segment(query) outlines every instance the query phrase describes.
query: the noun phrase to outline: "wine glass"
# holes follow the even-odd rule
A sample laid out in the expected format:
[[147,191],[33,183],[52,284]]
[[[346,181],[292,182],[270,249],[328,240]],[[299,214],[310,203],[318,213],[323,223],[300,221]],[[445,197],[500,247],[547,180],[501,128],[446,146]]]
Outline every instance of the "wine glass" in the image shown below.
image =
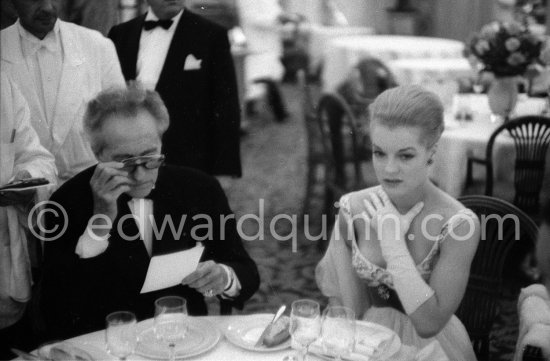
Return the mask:
[[301,350],[301,360],[305,361],[308,351],[309,346],[319,337],[321,328],[321,323],[320,306],[318,302],[307,299],[302,299],[293,302],[292,307],[290,321],[290,332],[293,344],[299,346]]
[[349,308],[341,306],[333,306],[328,308],[323,312],[322,333],[322,343],[324,352],[329,355],[335,357],[335,360],[340,361],[342,357],[348,357],[353,351],[355,344],[355,312]]
[[108,351],[111,354],[119,358],[119,360],[126,360],[126,358],[134,352],[137,343],[136,318],[134,313],[127,311],[117,311],[106,316],[106,340]]
[[186,322],[187,314],[186,301],[184,298],[176,296],[168,296],[157,299],[155,303],[154,332],[158,339],[163,341],[169,345],[169,361],[175,361],[175,347],[177,342],[183,340],[187,333],[187,326]]

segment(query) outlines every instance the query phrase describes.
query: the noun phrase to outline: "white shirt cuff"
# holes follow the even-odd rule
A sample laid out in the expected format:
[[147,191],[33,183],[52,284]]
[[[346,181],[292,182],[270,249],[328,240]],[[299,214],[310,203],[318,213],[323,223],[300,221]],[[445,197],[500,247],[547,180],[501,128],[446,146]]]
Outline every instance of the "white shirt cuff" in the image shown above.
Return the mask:
[[221,296],[223,299],[232,298],[238,296],[242,287],[239,280],[236,275],[232,268],[224,264],[220,264],[226,273],[228,280],[225,286],[225,289]]
[[103,253],[107,248],[109,244],[108,240],[110,236],[110,233],[102,237],[98,236],[94,233],[89,225],[88,225],[84,232],[79,239],[76,247],[75,252],[80,258],[91,258],[99,255]]

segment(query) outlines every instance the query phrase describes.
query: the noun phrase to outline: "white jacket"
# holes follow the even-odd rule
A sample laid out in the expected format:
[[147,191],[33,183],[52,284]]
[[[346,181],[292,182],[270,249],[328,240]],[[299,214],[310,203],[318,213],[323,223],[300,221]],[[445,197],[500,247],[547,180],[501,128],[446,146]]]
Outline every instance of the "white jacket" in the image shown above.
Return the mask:
[[55,118],[52,124],[53,130],[49,127],[24,58],[17,23],[0,32],[1,67],[17,85],[27,100],[31,113],[31,122],[44,146],[54,155],[60,184],[84,169],[96,163],[95,157],[83,132],[83,117],[87,102],[100,91],[115,86],[126,86],[114,46],[110,40],[104,37],[98,32],[70,23],[58,20],[62,45],[64,54],[63,64],[55,111]]
[[[46,177],[55,185],[56,179],[56,174],[54,158],[40,143],[37,135],[29,121],[29,109],[23,96],[3,72],[0,76],[1,87],[0,122],[0,185],[7,184],[20,170],[26,170],[34,177]],[[29,299],[31,295],[31,283],[30,264],[25,227],[27,220],[27,214],[22,212],[17,206],[0,207],[0,329],[4,328],[17,321],[24,309],[24,305]],[[48,193],[37,193],[36,201],[44,200]]]

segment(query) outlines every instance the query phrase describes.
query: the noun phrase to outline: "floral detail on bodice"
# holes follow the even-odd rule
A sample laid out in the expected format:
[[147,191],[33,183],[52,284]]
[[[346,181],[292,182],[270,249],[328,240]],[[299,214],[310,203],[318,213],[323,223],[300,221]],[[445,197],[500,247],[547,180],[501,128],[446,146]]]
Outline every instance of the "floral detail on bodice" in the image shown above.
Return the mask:
[[[386,286],[393,289],[393,277],[387,270],[371,262],[361,253],[354,235],[349,235],[352,251],[352,264],[358,276],[363,280],[371,287],[378,287],[378,291],[384,293],[386,288],[378,286]],[[452,220],[460,220],[468,217],[475,218],[475,214],[470,209],[461,209],[457,214],[444,224],[441,231],[428,254],[416,267],[421,276],[426,280],[429,278],[437,262],[440,251],[440,246],[448,234],[450,229],[457,225],[450,222]],[[345,195],[340,200],[340,207],[347,222],[351,222],[352,215],[349,195]]]

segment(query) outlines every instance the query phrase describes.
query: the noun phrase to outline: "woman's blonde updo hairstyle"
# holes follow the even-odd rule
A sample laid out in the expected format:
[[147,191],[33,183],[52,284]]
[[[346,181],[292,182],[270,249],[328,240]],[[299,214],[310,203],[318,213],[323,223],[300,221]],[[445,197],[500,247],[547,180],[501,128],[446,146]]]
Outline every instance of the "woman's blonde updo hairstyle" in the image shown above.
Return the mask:
[[378,96],[369,107],[369,111],[371,126],[373,122],[392,128],[401,126],[410,127],[421,127],[423,136],[421,140],[428,148],[434,145],[439,140],[444,128],[443,116],[444,110],[442,103],[437,95],[419,86],[413,85],[406,85],[392,88],[385,91]]

